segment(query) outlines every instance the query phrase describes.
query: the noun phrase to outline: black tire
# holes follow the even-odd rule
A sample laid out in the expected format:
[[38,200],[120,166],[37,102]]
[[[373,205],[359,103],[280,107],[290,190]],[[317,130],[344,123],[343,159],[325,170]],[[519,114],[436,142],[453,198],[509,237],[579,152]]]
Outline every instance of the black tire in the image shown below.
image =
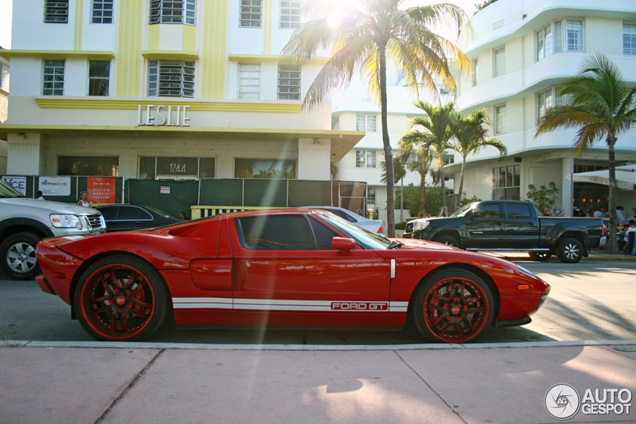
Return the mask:
[[140,259],[123,255],[115,255],[100,259],[84,271],[75,290],[73,306],[77,317],[86,331],[98,340],[121,341],[142,340],[150,336],[164,323],[168,310],[168,292],[165,283],[157,270]]
[[433,241],[436,242],[456,247],[460,247],[458,242],[454,237],[447,235],[439,235],[434,238]]
[[491,289],[483,279],[471,271],[460,269],[445,269],[426,278],[425,282],[418,287],[414,295],[412,309],[413,319],[418,330],[427,341],[453,343],[462,343],[475,342],[485,334],[492,325],[495,315],[495,305]]
[[33,279],[40,274],[40,269],[37,263],[36,250],[36,245],[41,239],[38,235],[28,232],[22,232],[8,236],[0,245],[0,253],[2,270],[8,275],[13,278],[23,280]]
[[566,263],[577,263],[582,259],[583,255],[583,245],[578,239],[574,238],[564,238],[559,244],[557,248],[557,256],[560,261]]
[[551,252],[529,252],[529,255],[532,260],[541,262],[545,262],[549,260],[551,258],[552,254]]

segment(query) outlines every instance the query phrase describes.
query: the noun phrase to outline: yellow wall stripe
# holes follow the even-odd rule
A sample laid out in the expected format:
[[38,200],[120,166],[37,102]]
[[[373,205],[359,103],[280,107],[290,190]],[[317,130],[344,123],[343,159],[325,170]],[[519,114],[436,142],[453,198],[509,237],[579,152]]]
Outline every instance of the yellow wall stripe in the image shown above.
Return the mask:
[[263,23],[264,31],[264,42],[263,51],[265,55],[271,55],[272,30],[273,0],[265,0],[264,3]]
[[141,54],[142,36],[143,28],[147,28],[147,25],[143,25],[142,19],[143,15],[143,2],[135,0],[122,0],[120,5],[119,36],[117,72],[117,86],[116,90],[117,96],[130,97],[141,95],[140,88],[141,81],[146,81],[142,74],[144,70]]
[[200,68],[202,73],[201,84],[201,97],[209,99],[220,99],[225,98],[225,86],[227,67],[227,59],[226,55],[227,47],[227,28],[228,0],[206,1],[204,13],[203,44],[202,49],[203,55]]
[[74,50],[82,50],[83,24],[83,1],[76,1],[75,17],[74,40]]
[[138,101],[132,100],[72,99],[57,99],[37,98],[36,101],[41,109],[93,109],[116,110],[137,110],[138,105],[162,105],[166,106],[189,105],[191,111],[217,111],[250,112],[292,113],[296,114],[301,112],[302,104],[259,103],[227,102],[190,102],[186,99],[174,100],[159,99]]

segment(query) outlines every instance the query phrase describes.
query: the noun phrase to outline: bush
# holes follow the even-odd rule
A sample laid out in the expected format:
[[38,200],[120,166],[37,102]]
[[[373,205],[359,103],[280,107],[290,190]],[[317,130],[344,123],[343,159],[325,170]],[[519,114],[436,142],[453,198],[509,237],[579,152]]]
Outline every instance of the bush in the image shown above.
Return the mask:
[[528,189],[527,198],[533,203],[541,215],[548,215],[555,205],[558,198],[559,189],[557,187],[555,182],[551,181],[547,187],[543,184],[538,190],[534,184],[529,184]]

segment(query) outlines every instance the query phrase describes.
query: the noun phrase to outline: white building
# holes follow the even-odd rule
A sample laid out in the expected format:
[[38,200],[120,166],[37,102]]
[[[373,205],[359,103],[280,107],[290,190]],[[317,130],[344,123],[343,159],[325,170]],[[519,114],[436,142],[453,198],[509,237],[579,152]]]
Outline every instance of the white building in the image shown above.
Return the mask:
[[[472,19],[474,38],[463,50],[472,61],[475,71],[474,81],[464,77],[459,84],[458,107],[465,115],[478,108],[486,108],[494,124],[493,134],[507,145],[508,157],[500,159],[497,151],[490,147],[470,159],[464,182],[464,191],[468,197],[476,196],[482,199],[525,198],[530,183],[538,187],[554,181],[560,189],[561,203],[567,214],[580,213],[603,206],[607,208],[607,186],[572,183],[572,173],[608,167],[608,153],[605,140],[599,140],[580,157],[575,155],[572,147],[577,129],[555,131],[535,138],[539,117],[548,108],[560,102],[559,84],[578,73],[583,59],[593,53],[603,53],[619,67],[628,86],[636,85],[636,2],[629,0],[586,1],[572,0],[499,0],[476,14]],[[617,163],[636,162],[636,129],[619,135],[616,151]],[[636,205],[633,192],[619,192],[617,203],[629,211]],[[458,183],[460,161],[456,156],[455,165],[449,167]]]
[[303,96],[323,62],[319,59],[301,66],[288,63],[279,53],[300,20],[301,2],[272,0],[185,0],[181,3],[156,0],[21,0],[13,3],[12,49],[0,51],[0,57],[10,61],[13,76],[8,117],[0,132],[7,134],[8,151],[7,175],[115,175],[127,178],[228,178],[251,177],[257,170],[250,166],[259,161],[272,167],[289,178],[305,180],[330,180],[331,162],[338,162],[363,137],[363,132],[331,130],[331,106],[328,102],[310,112],[301,110]]

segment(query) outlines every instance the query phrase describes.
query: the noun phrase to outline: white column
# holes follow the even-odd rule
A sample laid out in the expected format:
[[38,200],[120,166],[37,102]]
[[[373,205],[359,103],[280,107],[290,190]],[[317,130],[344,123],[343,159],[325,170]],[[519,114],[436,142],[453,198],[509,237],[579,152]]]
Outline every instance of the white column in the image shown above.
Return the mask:
[[574,164],[574,160],[571,156],[570,158],[562,158],[562,192],[561,201],[562,205],[565,210],[565,216],[569,217],[573,217],[573,200],[574,196],[573,189],[573,180]]
[[298,142],[298,159],[297,178],[303,180],[330,180],[331,139],[300,138]]
[[7,170],[7,175],[40,175],[43,168],[43,149],[42,136],[38,134],[12,133],[8,135],[8,147]]

